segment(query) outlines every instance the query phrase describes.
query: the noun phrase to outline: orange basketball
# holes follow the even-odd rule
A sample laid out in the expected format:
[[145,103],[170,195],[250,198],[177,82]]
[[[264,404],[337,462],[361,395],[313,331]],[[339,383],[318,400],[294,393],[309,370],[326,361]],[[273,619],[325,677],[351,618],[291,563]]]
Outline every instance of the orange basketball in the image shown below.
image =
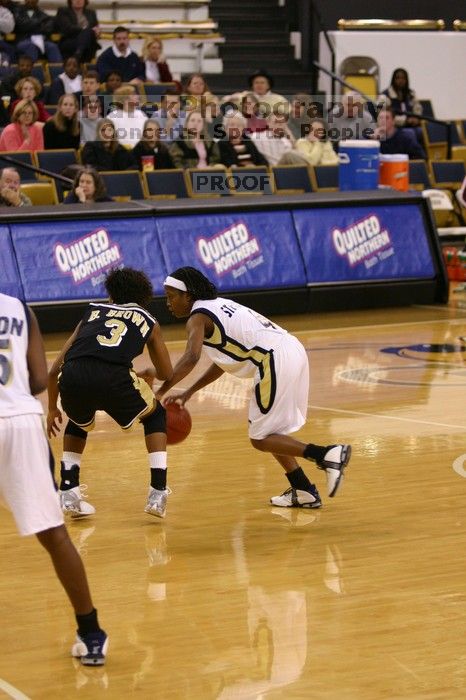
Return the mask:
[[191,416],[186,408],[181,406],[177,403],[169,403],[165,406],[166,412],[166,422],[167,444],[172,445],[182,442],[189,434],[191,430],[192,424]]

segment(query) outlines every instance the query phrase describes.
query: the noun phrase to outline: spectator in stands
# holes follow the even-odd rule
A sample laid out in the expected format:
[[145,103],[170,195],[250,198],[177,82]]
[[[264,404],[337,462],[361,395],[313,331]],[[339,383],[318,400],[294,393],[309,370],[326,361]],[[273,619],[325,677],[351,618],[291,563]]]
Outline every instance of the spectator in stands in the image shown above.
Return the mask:
[[147,37],[144,43],[142,55],[145,67],[145,81],[151,83],[168,82],[172,82],[173,78],[167,63],[162,55],[163,45],[161,40],[156,37]]
[[181,110],[181,97],[173,91],[168,90],[165,94],[161,96],[160,109],[155,110],[151,116],[156,119],[160,126],[160,140],[166,143],[170,143],[182,137],[183,133],[183,128],[187,114]]
[[289,104],[285,97],[277,93],[272,92],[274,83],[273,79],[265,70],[259,69],[249,76],[248,80],[250,91],[254,94],[260,105],[260,114],[257,116],[262,116],[266,118],[272,113],[278,115],[289,114]]
[[193,73],[187,77],[183,83],[184,108],[187,112],[194,111],[200,111],[203,117],[207,122],[211,122],[220,113],[219,106],[219,102],[216,96],[212,94],[202,74],[198,73]]
[[109,74],[114,70],[118,70],[121,74],[124,82],[137,85],[145,81],[145,68],[144,64],[136,53],[131,50],[129,43],[129,32],[125,27],[119,26],[113,30],[113,45],[102,52],[97,59],[97,68],[101,81],[106,81]]
[[290,103],[290,110],[288,122],[288,126],[295,139],[305,138],[309,131],[309,127],[312,119],[322,118],[322,106],[314,100],[311,95],[304,93],[300,93],[293,96]]
[[288,128],[286,121],[286,117],[271,114],[267,120],[267,128],[265,131],[255,132],[251,134],[251,139],[259,151],[271,166],[286,162],[300,161],[300,158],[293,158],[293,156],[284,160],[284,157],[293,151],[294,140]]
[[342,96],[340,102],[336,103],[328,116],[329,132],[328,130],[329,137],[332,141],[337,142],[350,139],[357,140],[364,140],[372,138],[376,126],[375,121],[370,114],[364,107],[364,100],[358,92],[353,91],[347,93]]
[[82,82],[81,89],[75,92],[74,93],[80,106],[83,104],[83,98],[96,97],[100,100],[102,108],[102,115],[104,112],[104,98],[99,93],[100,86],[98,73],[94,70],[86,70],[82,77]]
[[397,127],[417,127],[421,124],[417,116],[406,116],[405,112],[410,112],[416,115],[422,115],[422,106],[417,99],[415,93],[409,86],[409,79],[407,71],[402,68],[397,68],[392,75],[390,86],[383,92],[379,99],[387,107],[391,107],[395,116],[395,123]]
[[417,140],[411,129],[397,128],[395,122],[395,116],[392,108],[386,108],[379,111],[377,122],[377,128],[375,129],[374,138],[380,140],[380,152],[383,154],[407,154],[410,159],[426,159],[425,152]]
[[122,145],[134,147],[142,137],[145,123],[147,119],[147,115],[139,108],[139,103],[140,99],[135,86],[131,84],[124,84],[113,93],[114,101],[120,103],[121,100],[121,107],[110,112],[107,116],[114,124],[118,140]]
[[79,170],[75,178],[72,190],[68,194],[63,201],[63,204],[84,203],[102,202],[115,201],[107,195],[106,187],[102,177],[92,166],[85,166]]
[[80,70],[80,65],[75,56],[69,56],[64,63],[64,70],[52,83],[49,90],[48,99],[48,103],[53,105],[58,103],[59,98],[65,94],[72,94],[81,91],[82,85],[82,76]]
[[460,188],[455,194],[456,194],[456,198],[462,209],[466,209],[466,177],[465,177],[462,184]]
[[98,41],[101,32],[95,11],[88,8],[88,0],[67,0],[67,6],[58,9],[55,19],[55,31],[61,35],[59,47],[64,59],[70,56],[75,56],[79,63],[89,62],[94,58],[99,46]]
[[45,108],[43,101],[39,100],[38,97],[40,95],[41,87],[39,82],[36,78],[32,77],[23,78],[16,83],[15,88],[17,99],[13,101],[10,107],[10,114],[12,114],[19,101],[28,100],[33,100],[36,106],[38,113],[37,120],[44,123],[52,116]]
[[123,80],[121,72],[117,70],[113,70],[107,75],[105,83],[101,84],[103,94],[108,95],[112,95],[115,90],[122,86]]
[[267,120],[259,114],[260,104],[258,99],[253,92],[247,92],[241,96],[241,113],[245,118],[247,123],[246,127],[246,131],[250,134],[257,131],[264,131],[267,127]]
[[303,157],[309,165],[334,165],[338,164],[338,155],[334,150],[331,142],[327,138],[327,132],[325,123],[319,119],[312,119],[306,127],[307,131],[306,136],[298,139],[295,144],[295,149],[296,153]]
[[16,207],[31,206],[32,204],[31,199],[21,192],[20,186],[21,184],[19,171],[12,167],[5,167],[0,172],[0,206]]
[[78,119],[78,102],[74,94],[65,94],[59,98],[57,110],[50,120],[44,125],[43,132],[45,149],[78,149],[80,144],[80,127]]
[[13,62],[15,54],[15,48],[12,44],[5,41],[4,39],[5,35],[14,32],[15,18],[13,9],[17,9],[7,0],[0,0],[0,48],[2,63],[6,62],[9,64]]
[[142,139],[136,145],[132,151],[134,159],[140,170],[170,169],[174,168],[173,160],[166,145],[160,141],[160,126],[157,120],[153,119],[149,119],[145,122]]
[[24,5],[19,8],[16,13],[15,24],[15,31],[17,47],[17,51],[28,55],[35,62],[44,57],[50,62],[55,62],[60,63],[62,60],[62,56],[58,46],[52,41],[49,38],[54,30],[54,18],[43,11],[39,7],[39,0],[24,0]]
[[259,165],[268,165],[267,159],[259,152],[254,143],[248,135],[244,133],[247,125],[247,121],[243,115],[237,112],[225,116],[223,120],[223,134],[220,135],[218,145],[220,152],[221,163],[227,167],[233,166],[245,167]]
[[97,140],[93,142],[89,142],[84,145],[81,156],[81,160],[83,164],[90,165],[100,171],[118,171],[130,169],[134,169],[136,166],[132,153],[119,143],[116,134],[113,122],[107,118],[103,118],[98,122],[97,129]]
[[1,84],[1,91],[3,96],[10,96],[11,100],[15,100],[17,96],[15,89],[15,85],[23,78],[32,76],[33,62],[29,56],[23,54],[18,57],[18,65],[17,69],[13,70],[2,79]]
[[5,109],[5,104],[9,104],[10,99],[8,95],[4,98],[6,99],[0,98],[0,129],[10,123],[10,120],[8,112],[6,108]]
[[175,167],[180,168],[199,168],[214,167],[220,163],[220,153],[218,144],[214,142],[208,134],[204,118],[201,112],[197,110],[193,110],[187,115],[183,131],[183,136],[171,144],[170,151]]
[[88,142],[92,142],[97,140],[97,128],[99,121],[103,116],[102,103],[97,96],[81,97],[81,109],[78,113],[78,118],[80,126],[80,144],[82,145]]
[[38,110],[35,102],[25,99],[18,101],[15,107],[11,119],[12,123],[6,126],[2,132],[0,138],[0,151],[35,151],[44,149],[43,132],[43,124],[37,123],[38,115]]

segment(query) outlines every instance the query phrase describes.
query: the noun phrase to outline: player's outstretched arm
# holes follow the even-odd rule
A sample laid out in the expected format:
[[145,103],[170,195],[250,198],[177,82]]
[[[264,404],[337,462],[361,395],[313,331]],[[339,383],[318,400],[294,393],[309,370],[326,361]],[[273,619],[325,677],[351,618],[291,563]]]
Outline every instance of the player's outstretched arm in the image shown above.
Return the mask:
[[206,332],[206,325],[212,321],[203,314],[198,313],[192,316],[187,320],[186,328],[188,336],[186,348],[183,354],[174,367],[172,379],[164,382],[155,395],[159,400],[167,391],[189,374],[196,365],[199,360],[201,355],[203,342]]
[[182,406],[190,399],[192,395],[204,387],[218,379],[225,371],[213,363],[199,379],[188,389],[180,394],[167,396],[164,401],[164,404],[172,403],[174,402],[178,403]]
[[[147,347],[152,361],[155,368],[155,378],[166,381],[171,380],[173,373],[173,369],[170,357],[167,348],[163,339],[160,326],[156,324],[153,329],[147,343]],[[140,375],[145,378],[144,374]]]
[[28,306],[29,318],[29,330],[27,356],[27,362],[29,374],[29,383],[32,396],[41,393],[47,386],[47,366],[44,347],[42,338],[36,316],[32,310]]
[[60,429],[60,425],[62,421],[62,414],[57,405],[59,392],[58,385],[58,376],[66,353],[73,343],[78,333],[81,323],[80,322],[71,336],[67,340],[60,353],[54,362],[49,372],[47,385],[48,395],[47,433],[49,437],[57,435]]

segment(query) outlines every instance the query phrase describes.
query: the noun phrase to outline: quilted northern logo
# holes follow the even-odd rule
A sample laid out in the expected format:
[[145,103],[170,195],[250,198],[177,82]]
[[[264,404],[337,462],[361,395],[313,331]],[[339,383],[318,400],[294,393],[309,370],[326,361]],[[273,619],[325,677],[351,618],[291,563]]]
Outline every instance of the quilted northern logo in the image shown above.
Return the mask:
[[390,237],[389,232],[383,228],[377,215],[372,214],[353,224],[344,229],[335,228],[332,232],[333,245],[340,256],[345,257],[351,267],[362,264],[368,269],[383,260],[393,255],[394,251]]
[[263,258],[259,242],[249,231],[245,223],[240,222],[231,226],[225,230],[209,238],[201,237],[197,240],[197,249],[199,257],[205,265],[213,269],[219,277],[230,272],[234,278],[239,277],[247,271],[263,263]]
[[123,261],[118,244],[112,242],[109,233],[102,227],[84,236],[69,243],[64,244],[60,243],[56,244],[54,251],[54,257],[56,265],[63,274],[71,275],[75,285],[90,280],[96,285],[102,281],[102,273],[109,268],[117,266]]

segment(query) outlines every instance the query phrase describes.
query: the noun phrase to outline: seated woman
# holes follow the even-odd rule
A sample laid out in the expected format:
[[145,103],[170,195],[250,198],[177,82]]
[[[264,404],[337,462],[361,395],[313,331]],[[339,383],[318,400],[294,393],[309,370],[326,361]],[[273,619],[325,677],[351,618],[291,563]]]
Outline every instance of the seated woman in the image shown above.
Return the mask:
[[220,152],[221,163],[227,167],[233,166],[245,167],[259,165],[268,165],[268,161],[257,149],[255,145],[245,132],[247,122],[243,115],[239,113],[225,116],[223,122],[223,131],[225,136],[218,141],[218,145]]
[[249,92],[241,97],[241,111],[246,120],[246,129],[247,133],[252,133],[258,131],[265,131],[267,127],[267,122],[265,117],[260,116],[259,111],[259,101],[253,92]]
[[65,94],[59,98],[57,110],[53,117],[44,125],[43,129],[44,145],[45,149],[78,149],[80,144],[80,126],[78,118],[78,102],[76,97],[71,94]]
[[0,151],[35,151],[44,149],[43,132],[43,124],[37,123],[38,112],[36,104],[32,101],[28,100],[20,100],[15,107],[11,119],[12,123],[6,126],[2,132],[0,138]]
[[64,94],[68,94],[80,92],[82,88],[82,77],[80,65],[78,61],[74,56],[69,56],[64,63],[64,70],[51,84],[48,94],[48,104],[54,105],[58,103],[59,98]]
[[334,150],[330,141],[326,139],[327,133],[325,123],[319,119],[312,119],[307,127],[309,130],[306,136],[298,139],[294,146],[296,153],[303,157],[308,163],[314,166],[319,165],[336,165],[339,161],[337,153]]
[[135,161],[137,163],[140,170],[169,169],[174,169],[173,160],[166,145],[160,142],[159,138],[160,134],[160,126],[156,119],[148,119],[145,123],[143,131],[143,136],[133,149],[132,153]]
[[142,57],[145,67],[145,81],[151,83],[172,82],[173,78],[168,65],[162,55],[163,45],[161,40],[156,37],[147,37],[143,45]]
[[46,110],[43,102],[38,99],[42,89],[38,80],[32,76],[20,79],[15,86],[15,91],[18,97],[14,100],[10,106],[10,114],[12,114],[15,107],[20,100],[34,101],[35,104],[38,111],[38,116],[37,121],[44,123],[51,117],[50,113]]
[[93,142],[89,142],[85,144],[81,154],[81,160],[83,164],[90,165],[99,171],[115,171],[132,169],[137,168],[132,153],[119,143],[116,134],[115,128],[112,121],[108,118],[104,118],[98,122],[97,129],[97,140]]
[[103,116],[102,103],[98,96],[94,96],[82,97],[82,107],[78,114],[78,118],[80,125],[80,141],[81,145],[98,140],[97,139],[97,129],[99,121]]
[[114,201],[111,197],[108,197],[105,185],[103,179],[95,169],[89,166],[85,166],[79,170],[75,178],[72,190],[68,194],[63,201],[63,204],[103,202]]
[[198,73],[193,73],[186,78],[183,84],[184,108],[187,113],[193,110],[200,110],[209,123],[219,114],[219,102],[217,97],[211,93],[209,88],[202,74]]
[[417,99],[415,93],[409,86],[409,79],[407,71],[402,68],[397,68],[392,75],[390,86],[385,90],[379,98],[386,107],[391,107],[395,115],[395,124],[399,127],[418,127],[421,121],[415,116],[406,116],[406,112],[414,113],[414,115],[422,115],[422,106]]
[[88,8],[88,0],[67,0],[67,7],[59,7],[55,19],[55,31],[61,35],[59,47],[64,59],[70,56],[75,56],[80,63],[90,62],[95,56],[96,52],[99,47],[98,40],[100,33],[96,12]]
[[205,125],[205,121],[200,111],[194,110],[187,115],[183,131],[183,137],[172,143],[169,149],[173,162],[176,168],[199,168],[214,167],[220,164],[220,153],[218,144],[213,141],[208,134]]

